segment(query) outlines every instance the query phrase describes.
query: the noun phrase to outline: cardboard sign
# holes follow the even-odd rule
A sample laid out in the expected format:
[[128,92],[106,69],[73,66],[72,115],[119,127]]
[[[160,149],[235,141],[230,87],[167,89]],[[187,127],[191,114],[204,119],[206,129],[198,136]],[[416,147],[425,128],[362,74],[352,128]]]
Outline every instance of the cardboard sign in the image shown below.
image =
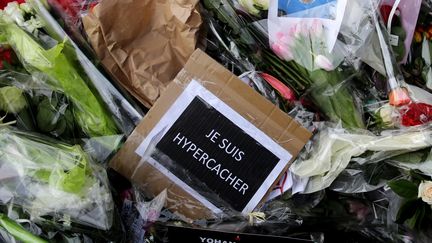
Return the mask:
[[[237,211],[246,213],[252,211],[262,199],[291,159],[292,155],[278,144],[197,82],[193,80],[178,98],[161,120],[150,133],[136,151],[138,155],[145,156],[147,148],[153,148],[150,143],[152,142],[156,144],[153,152],[147,160],[157,167],[167,176],[179,184],[183,182],[188,189],[199,200],[209,208],[214,208],[219,204],[225,203]],[[210,196],[205,199],[201,195],[209,191],[219,196]]]
[[198,49],[191,57],[183,69],[128,139],[126,143],[111,161],[110,166],[137,184],[150,196],[155,196],[166,188],[168,193],[167,207],[185,219],[200,219],[211,218],[228,208],[245,213],[250,212],[260,204],[311,136],[309,132],[220,65]]

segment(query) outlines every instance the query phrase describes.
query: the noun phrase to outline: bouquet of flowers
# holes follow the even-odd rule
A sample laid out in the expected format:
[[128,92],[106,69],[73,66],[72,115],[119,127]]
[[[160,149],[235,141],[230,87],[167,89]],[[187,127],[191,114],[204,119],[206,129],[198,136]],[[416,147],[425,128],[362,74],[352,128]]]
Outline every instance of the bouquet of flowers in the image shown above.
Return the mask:
[[114,207],[105,172],[102,168],[94,164],[84,152],[80,146],[72,146],[47,139],[38,135],[31,134],[2,126],[0,136],[0,174],[1,188],[0,204],[18,206],[25,210],[35,223],[51,225],[55,224],[69,226],[77,224],[95,228],[107,232],[113,224],[113,213]]

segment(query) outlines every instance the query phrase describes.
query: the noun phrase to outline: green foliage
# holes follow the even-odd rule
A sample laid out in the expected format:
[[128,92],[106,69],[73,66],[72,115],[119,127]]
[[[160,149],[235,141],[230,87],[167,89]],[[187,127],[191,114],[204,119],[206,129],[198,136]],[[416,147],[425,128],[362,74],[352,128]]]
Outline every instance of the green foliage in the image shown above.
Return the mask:
[[94,95],[68,57],[63,53],[64,43],[59,44],[48,50],[46,50],[28,34],[14,23],[4,21],[0,19],[0,26],[2,31],[0,33],[0,39],[4,40],[11,45],[28,71],[33,74],[42,72],[47,78],[46,82],[54,89],[63,91],[64,93],[73,104],[74,108],[74,116],[77,123],[86,134],[92,137],[96,136],[113,135],[117,133],[117,129],[112,119],[105,111],[103,107],[95,95]]
[[388,184],[393,191],[398,195],[401,197],[408,199],[413,199],[417,198],[418,192],[418,186],[412,182],[408,180],[404,179],[394,181],[390,181]]
[[46,243],[48,242],[32,234],[23,228],[23,227],[7,217],[3,214],[0,213],[0,228],[4,229],[17,240],[24,243]]
[[11,86],[8,86],[0,88],[0,110],[11,113],[15,114],[18,113],[27,106],[27,103],[22,90],[18,88]]

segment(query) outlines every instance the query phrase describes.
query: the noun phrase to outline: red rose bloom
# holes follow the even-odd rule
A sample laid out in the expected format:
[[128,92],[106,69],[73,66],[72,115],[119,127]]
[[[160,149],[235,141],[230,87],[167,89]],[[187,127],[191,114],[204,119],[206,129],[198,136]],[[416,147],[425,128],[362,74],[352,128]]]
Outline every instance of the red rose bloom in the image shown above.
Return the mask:
[[1,69],[5,68],[3,67],[3,63],[6,62],[10,64],[12,64],[12,51],[10,49],[6,49],[0,48],[0,69]]
[[425,123],[432,122],[432,105],[427,104],[423,103],[411,103],[405,108],[403,108],[402,113],[402,125],[405,126],[415,126],[425,124]]

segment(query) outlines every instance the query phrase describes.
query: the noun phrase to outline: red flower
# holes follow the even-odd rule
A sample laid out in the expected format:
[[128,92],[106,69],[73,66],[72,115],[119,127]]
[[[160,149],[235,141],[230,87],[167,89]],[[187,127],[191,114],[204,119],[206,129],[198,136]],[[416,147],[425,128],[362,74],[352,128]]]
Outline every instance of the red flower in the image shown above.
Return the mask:
[[1,69],[5,68],[3,66],[3,62],[8,62],[6,63],[12,64],[12,53],[11,49],[6,49],[0,48],[0,69]]
[[402,125],[405,126],[415,126],[425,124],[425,123],[432,122],[432,105],[427,104],[423,103],[411,103],[401,111],[402,115]]
[[25,3],[25,0],[0,0],[0,9],[4,9],[10,1],[11,2],[17,2],[18,4]]
[[[389,17],[391,11],[393,7],[392,5],[382,5],[380,9],[381,15],[383,19],[385,24],[387,25],[387,24]],[[397,10],[395,14],[397,16],[399,16],[399,8],[397,8]]]

